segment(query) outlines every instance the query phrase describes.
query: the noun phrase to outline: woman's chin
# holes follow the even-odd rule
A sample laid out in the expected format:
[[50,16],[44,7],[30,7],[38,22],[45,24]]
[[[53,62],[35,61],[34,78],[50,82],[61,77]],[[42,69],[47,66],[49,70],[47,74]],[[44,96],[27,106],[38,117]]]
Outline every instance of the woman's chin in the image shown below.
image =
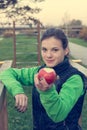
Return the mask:
[[46,64],[47,67],[54,67],[56,65],[52,64]]

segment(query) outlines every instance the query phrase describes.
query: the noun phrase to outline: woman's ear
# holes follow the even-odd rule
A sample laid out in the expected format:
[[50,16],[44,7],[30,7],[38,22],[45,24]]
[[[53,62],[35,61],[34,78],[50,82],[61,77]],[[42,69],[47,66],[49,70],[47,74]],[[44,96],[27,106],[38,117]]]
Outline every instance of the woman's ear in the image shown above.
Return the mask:
[[68,46],[65,50],[65,55],[68,55],[70,51],[69,47]]

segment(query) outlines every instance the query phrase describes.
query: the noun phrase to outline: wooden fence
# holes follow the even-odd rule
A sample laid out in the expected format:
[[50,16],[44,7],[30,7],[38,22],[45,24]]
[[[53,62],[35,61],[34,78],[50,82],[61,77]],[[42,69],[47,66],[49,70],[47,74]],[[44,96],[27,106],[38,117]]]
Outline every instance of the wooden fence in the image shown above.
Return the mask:
[[[8,130],[8,118],[7,114],[6,101],[6,90],[3,84],[0,82],[0,130]],[[4,61],[6,62],[1,62],[3,63],[0,68],[0,74],[3,70],[7,69],[12,66],[12,61]]]
[[[73,61],[70,61],[72,65],[73,66],[77,68],[79,70],[86,75],[87,78],[87,68],[86,68],[79,64]],[[81,127],[82,125],[82,115],[79,120],[79,123]]]
[[[41,61],[40,59],[42,58],[40,57],[40,31],[41,31],[41,23],[39,21],[37,22],[36,27],[35,29],[32,28],[32,29],[27,28],[28,29],[28,31],[30,31],[30,34],[27,35],[33,35],[33,36],[36,36],[36,39],[37,39],[37,44],[36,44],[37,52],[36,53],[34,52],[34,53],[32,52],[32,54],[37,55],[37,61],[33,61],[33,63],[35,63],[36,64],[37,63],[39,66]],[[23,54],[19,52],[19,53],[17,53],[17,44],[16,41],[17,41],[17,38],[16,38],[16,25],[15,25],[15,21],[13,21],[13,45],[14,47],[13,46],[14,50],[13,51],[14,51],[14,58],[13,58],[14,60],[13,60],[13,65],[14,65],[14,67],[18,67],[16,66],[17,65],[17,56],[18,54]],[[18,64],[22,64],[27,62],[18,62]],[[22,30],[22,31],[26,30],[26,28],[24,28],[24,30]],[[38,34],[35,34],[35,32]],[[25,46],[27,46],[25,45]],[[28,53],[29,54],[29,52]],[[22,28],[21,28],[22,29]],[[19,29],[20,30],[20,29]],[[23,33],[23,32],[22,32]],[[29,32],[28,33],[29,33]],[[22,44],[22,43],[21,43]],[[21,45],[22,46],[22,45]],[[20,49],[21,50],[21,49]]]
[[[7,114],[6,101],[6,89],[5,89],[3,84],[0,82],[0,130],[8,130],[8,118]],[[84,67],[80,65],[79,64],[72,61],[70,61],[73,66],[77,68],[81,71],[87,76],[87,69]],[[3,63],[0,68],[0,72],[12,66],[12,61],[7,61],[3,62]],[[82,120],[80,117],[79,122],[79,124],[82,125]]]

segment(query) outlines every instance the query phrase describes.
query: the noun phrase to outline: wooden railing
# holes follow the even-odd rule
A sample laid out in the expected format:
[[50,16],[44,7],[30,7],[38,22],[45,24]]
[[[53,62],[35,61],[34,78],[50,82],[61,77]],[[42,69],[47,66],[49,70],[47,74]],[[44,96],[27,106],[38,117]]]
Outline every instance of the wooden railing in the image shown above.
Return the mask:
[[[7,108],[6,103],[6,90],[3,84],[0,82],[0,130],[8,130],[8,120],[7,109],[6,106]],[[87,76],[87,69],[79,64],[72,61],[70,61],[73,66],[77,68]],[[12,66],[12,61],[7,61],[3,62],[0,68],[0,72]],[[82,120],[80,116],[79,123],[81,126],[82,124]]]
[[[87,78],[87,68],[86,68],[79,64],[74,61],[71,60],[70,63],[71,61],[72,66],[76,67],[76,68],[86,75]],[[82,115],[79,119],[79,123],[81,127],[82,125]],[[77,59],[77,61],[78,61],[78,60]],[[81,61],[80,60],[80,62],[81,62]]]
[[[3,84],[0,82],[0,130],[8,130],[8,118],[7,113],[6,100],[6,90]],[[1,67],[0,68],[0,73],[4,70],[10,68],[12,65],[12,61],[3,61],[5,62],[0,62]],[[2,64],[2,65],[1,66],[1,64]]]

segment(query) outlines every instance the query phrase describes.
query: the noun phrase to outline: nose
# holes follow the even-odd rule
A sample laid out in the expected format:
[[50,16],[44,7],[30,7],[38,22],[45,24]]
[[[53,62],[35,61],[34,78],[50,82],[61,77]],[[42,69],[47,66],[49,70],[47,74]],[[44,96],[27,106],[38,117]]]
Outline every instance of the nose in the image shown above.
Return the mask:
[[48,50],[46,55],[49,59],[49,57],[52,57],[52,53],[49,51]]

